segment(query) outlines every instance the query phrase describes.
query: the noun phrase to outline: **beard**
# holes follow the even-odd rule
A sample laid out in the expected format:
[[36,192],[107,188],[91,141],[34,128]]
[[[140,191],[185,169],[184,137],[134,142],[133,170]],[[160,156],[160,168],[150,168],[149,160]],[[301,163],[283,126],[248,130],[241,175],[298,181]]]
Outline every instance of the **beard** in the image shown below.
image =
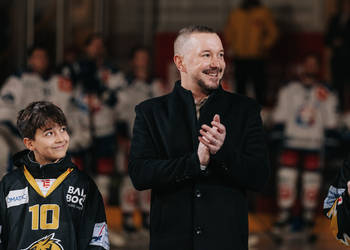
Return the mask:
[[207,95],[209,95],[214,91],[217,89],[218,89],[219,85],[221,84],[222,78],[219,80],[219,84],[215,86],[210,86],[205,83],[202,79],[198,79],[197,82],[198,86],[200,87],[201,91]]

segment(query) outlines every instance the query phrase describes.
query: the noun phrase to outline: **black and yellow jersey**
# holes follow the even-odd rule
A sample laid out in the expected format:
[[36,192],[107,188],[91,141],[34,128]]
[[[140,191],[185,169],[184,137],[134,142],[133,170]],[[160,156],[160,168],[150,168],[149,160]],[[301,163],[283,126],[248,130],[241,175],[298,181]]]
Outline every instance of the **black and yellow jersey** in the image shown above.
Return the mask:
[[77,169],[68,156],[55,163],[42,166],[32,160],[34,155],[28,150],[16,154],[13,161],[18,168],[5,176],[0,183],[0,249],[49,249],[56,250],[109,249],[108,233],[104,207],[102,198],[95,184],[91,178]]
[[331,221],[331,230],[334,235],[339,241],[348,246],[350,246],[350,197],[348,193],[347,183],[350,179],[350,159],[348,158],[340,169],[336,178],[333,182],[330,187],[326,198],[324,201],[323,209],[325,214]]

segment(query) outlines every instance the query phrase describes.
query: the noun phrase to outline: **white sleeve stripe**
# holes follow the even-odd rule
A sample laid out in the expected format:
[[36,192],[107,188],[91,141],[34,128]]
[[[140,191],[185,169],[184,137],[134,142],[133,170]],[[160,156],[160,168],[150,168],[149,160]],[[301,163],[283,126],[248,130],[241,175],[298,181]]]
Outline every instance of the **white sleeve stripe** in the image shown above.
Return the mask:
[[326,199],[324,201],[323,209],[330,209],[333,205],[336,200],[346,189],[344,188],[337,188],[333,186],[330,186]]

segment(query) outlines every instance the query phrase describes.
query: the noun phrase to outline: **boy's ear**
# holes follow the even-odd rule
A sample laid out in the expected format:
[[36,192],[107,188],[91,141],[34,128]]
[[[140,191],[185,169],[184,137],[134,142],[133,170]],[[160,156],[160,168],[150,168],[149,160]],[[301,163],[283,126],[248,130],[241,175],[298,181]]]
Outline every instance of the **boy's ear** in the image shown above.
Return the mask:
[[25,137],[23,140],[23,142],[27,149],[31,150],[29,151],[34,151],[34,147],[33,140],[29,138]]

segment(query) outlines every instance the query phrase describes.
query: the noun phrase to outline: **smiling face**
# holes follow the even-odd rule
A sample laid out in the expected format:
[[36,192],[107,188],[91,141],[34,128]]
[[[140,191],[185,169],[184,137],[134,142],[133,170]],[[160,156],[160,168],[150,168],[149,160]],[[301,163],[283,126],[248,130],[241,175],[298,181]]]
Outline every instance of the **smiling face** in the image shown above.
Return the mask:
[[212,91],[217,89],[223,76],[225,67],[224,52],[222,44],[220,39],[216,33],[191,33],[182,46],[181,53],[175,55],[174,60],[181,74],[181,82],[184,87],[195,92],[200,92],[206,95]]
[[65,157],[69,144],[70,137],[68,135],[66,126],[61,126],[56,123],[52,122],[48,122],[45,128],[38,128],[35,134],[34,139],[24,138],[24,143],[29,150],[33,151],[35,156],[35,160],[41,165],[57,162],[61,158]]

